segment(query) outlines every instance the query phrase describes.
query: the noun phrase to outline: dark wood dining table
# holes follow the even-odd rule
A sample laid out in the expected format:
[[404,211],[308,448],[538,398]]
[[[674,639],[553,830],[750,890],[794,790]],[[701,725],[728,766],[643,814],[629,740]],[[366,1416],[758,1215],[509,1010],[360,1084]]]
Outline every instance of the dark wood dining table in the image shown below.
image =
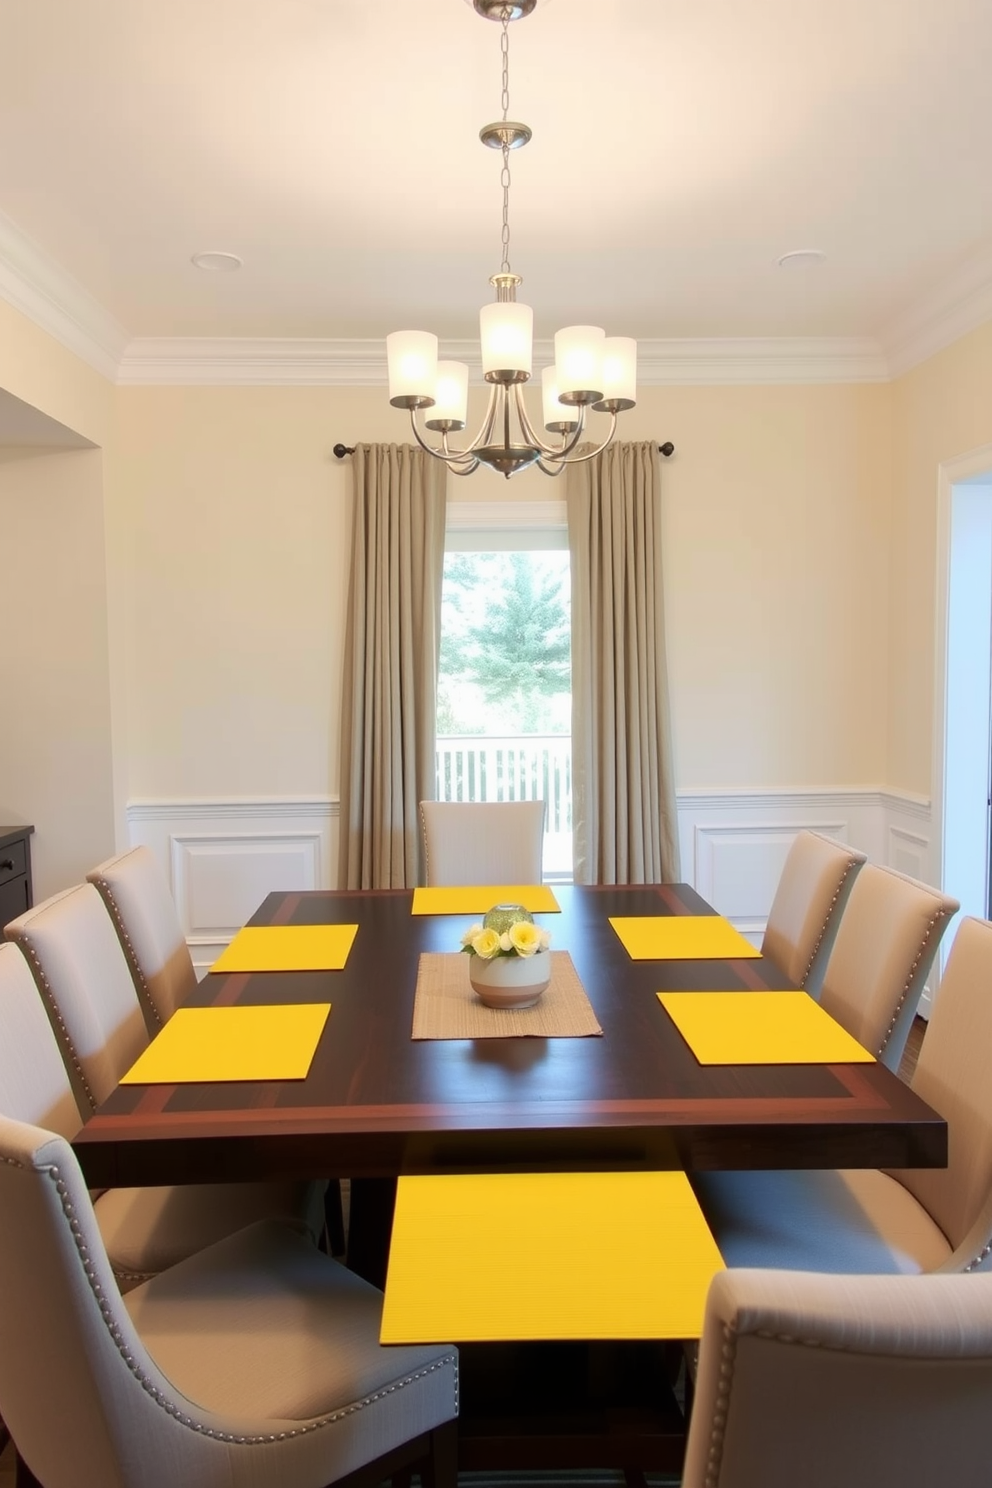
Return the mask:
[[[333,1006],[306,1079],[296,1081],[119,1087],[87,1122],[73,1145],[92,1187],[296,1176],[351,1178],[348,1264],[380,1286],[384,1282],[396,1178],[407,1173],[513,1170],[919,1166],[946,1164],[947,1125],[894,1075],[880,1065],[702,1067],[654,995],[657,991],[786,989],[785,977],[766,959],[632,961],[609,923],[610,916],[707,914],[714,912],[687,884],[643,887],[553,886],[562,913],[537,915],[558,949],[568,950],[604,1033],[599,1037],[413,1041],[411,1031],[420,953],[454,951],[473,916],[412,916],[410,891],[272,893],[259,908],[250,925],[357,923],[358,932],[343,971],[208,974],[190,999],[191,1006],[328,1001]],[[670,1345],[627,1342],[580,1344],[462,1344],[459,1462],[461,1469],[624,1468],[629,1484],[644,1484],[644,1471],[679,1472],[685,1441],[685,1419],[672,1393]],[[610,1216],[589,1214],[590,1234]]]
[[603,1029],[602,1037],[413,1041],[411,1027],[420,952],[457,950],[471,916],[412,916],[410,891],[270,893],[250,925],[358,923],[358,933],[343,971],[210,974],[199,983],[189,1005],[330,1001],[333,1009],[304,1081],[120,1086],[86,1123],[73,1144],[87,1180],[93,1187],[292,1176],[394,1177],[406,1173],[523,1169],[852,1167],[945,1165],[947,1136],[944,1120],[880,1064],[701,1067],[654,995],[659,990],[783,989],[790,984],[770,961],[760,959],[632,961],[609,923],[609,916],[713,913],[689,885],[620,887],[553,886],[562,912],[536,917],[552,934],[553,948],[568,950]]

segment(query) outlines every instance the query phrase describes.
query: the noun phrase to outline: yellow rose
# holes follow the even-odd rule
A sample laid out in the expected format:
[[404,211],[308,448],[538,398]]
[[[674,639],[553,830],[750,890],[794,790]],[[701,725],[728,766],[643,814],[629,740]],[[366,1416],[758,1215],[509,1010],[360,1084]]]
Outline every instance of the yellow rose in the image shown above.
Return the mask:
[[524,921],[519,921],[510,927],[508,934],[508,938],[512,947],[519,956],[528,957],[545,948],[548,940],[547,932],[541,930],[536,924]]
[[500,935],[493,929],[481,928],[476,934],[471,942],[472,947],[476,954],[484,959],[490,959],[498,953],[500,948]]

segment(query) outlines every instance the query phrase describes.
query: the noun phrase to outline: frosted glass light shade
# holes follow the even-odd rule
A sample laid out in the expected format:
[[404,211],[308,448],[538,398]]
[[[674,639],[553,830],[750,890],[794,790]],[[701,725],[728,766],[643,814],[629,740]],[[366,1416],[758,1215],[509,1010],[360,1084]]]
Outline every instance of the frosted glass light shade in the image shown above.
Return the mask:
[[555,363],[558,374],[559,395],[564,401],[576,403],[594,402],[602,396],[602,362],[605,334],[602,328],[590,326],[570,326],[555,333]]
[[464,428],[467,417],[468,385],[469,368],[466,364],[455,361],[438,361],[434,405],[430,412],[430,417],[425,421],[428,428],[434,429],[442,426]]
[[557,369],[554,365],[543,369],[542,374],[542,395],[544,427],[553,432],[563,432],[567,429],[573,429],[578,422],[579,416],[574,407],[564,405],[559,401],[558,392]]
[[603,344],[602,377],[602,403],[617,412],[636,405],[637,353],[637,343],[635,339],[626,337],[607,337]]
[[515,302],[495,302],[484,305],[480,312],[480,333],[483,374],[510,372],[518,374],[517,380],[523,380],[530,377],[532,369],[533,313],[531,306]]
[[434,401],[438,361],[438,338],[431,333],[411,330],[392,332],[386,338],[390,404],[400,407],[428,406]]

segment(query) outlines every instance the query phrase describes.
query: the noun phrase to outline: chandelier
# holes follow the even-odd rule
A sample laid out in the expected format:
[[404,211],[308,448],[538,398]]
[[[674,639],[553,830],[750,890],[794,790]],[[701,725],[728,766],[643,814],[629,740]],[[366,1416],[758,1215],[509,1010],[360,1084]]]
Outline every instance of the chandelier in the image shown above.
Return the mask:
[[[542,372],[543,425],[551,440],[537,433],[526,410],[522,387],[532,376],[533,310],[515,299],[522,278],[511,270],[509,216],[510,152],[527,144],[533,134],[528,125],[509,119],[509,24],[532,13],[537,0],[471,0],[479,15],[502,24],[502,119],[479,130],[483,144],[502,153],[502,257],[499,271],[490,278],[497,297],[480,311],[480,334],[483,375],[490,388],[488,408],[478,435],[462,448],[453,448],[448,438],[466,427],[469,369],[465,363],[438,360],[438,337],[426,331],[396,331],[386,336],[390,405],[409,410],[413,432],[420,446],[459,475],[469,475],[482,463],[509,477],[535,463],[546,475],[558,476],[565,466],[600,454],[615,436],[617,414],[636,405],[636,340],[625,337],[607,337],[600,327],[578,325],[559,330],[555,336],[555,363]],[[596,448],[577,453],[589,407],[611,416],[608,435]],[[440,436],[439,445],[430,444],[417,417],[423,415],[423,428]]]

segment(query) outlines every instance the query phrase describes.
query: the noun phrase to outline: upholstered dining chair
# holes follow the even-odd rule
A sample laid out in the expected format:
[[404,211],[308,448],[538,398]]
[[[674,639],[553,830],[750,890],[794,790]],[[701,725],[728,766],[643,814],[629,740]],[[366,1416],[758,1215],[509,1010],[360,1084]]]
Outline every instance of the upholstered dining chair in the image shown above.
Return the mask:
[[992,1276],[846,1277],[745,1270],[718,1273],[708,1294],[682,1488],[923,1488],[952,1483],[955,1488],[986,1488],[992,1461]]
[[271,1220],[250,1225],[122,1296],[109,1265],[84,1181],[69,1143],[50,1131],[0,1117],[0,1409],[30,1474],[46,1488],[312,1488],[334,1482],[375,1485],[406,1464],[432,1475],[436,1488],[456,1488],[457,1350],[451,1345],[380,1347],[381,1293],[315,1248],[294,1227]]
[[150,848],[142,845],[104,861],[85,876],[97,888],[113,921],[140,1001],[154,1030],[164,1025],[195,988],[197,978],[169,886]]
[[812,997],[819,997],[825,967],[839,927],[842,911],[861,865],[866,861],[866,854],[814,831],[802,830],[796,835],[786,858],[767,921],[761,950],[790,980],[797,989],[805,989]]
[[426,883],[430,886],[513,885],[535,884],[542,882],[543,839],[546,807],[543,799],[492,803],[477,803],[422,801],[420,807],[423,832]]
[[960,906],[957,900],[930,886],[888,868],[868,864],[861,869],[851,889],[824,974],[820,998],[821,1006],[887,1067],[897,1072],[919,1001],[944,931]]
[[[87,881],[96,887],[112,920],[151,1033],[163,1026],[194,989],[198,981],[170,888],[150,848],[141,845],[101,863],[87,874]],[[325,1220],[331,1254],[342,1255],[346,1246],[341,1185],[338,1179],[329,1180],[325,1193]]]
[[[96,888],[85,883],[49,899],[6,925],[5,935],[24,955],[53,1031],[79,1114],[73,1124],[68,1116],[54,1128],[69,1137],[109,1094],[149,1041],[147,1029],[115,931]],[[306,1224],[316,1238],[323,1228],[323,1185],[287,1179],[283,1181],[184,1185],[108,1190],[99,1201],[101,1231],[121,1287],[130,1287],[256,1219],[275,1217]],[[32,1058],[37,1063],[40,1037],[35,1030]],[[30,1118],[41,1124],[42,1111]]]
[[992,1082],[987,1071],[992,1040],[992,924],[966,917],[958,928],[910,1087],[947,1120],[950,1158],[946,1168],[714,1172],[693,1175],[693,1185],[721,1253],[729,1266],[875,1274],[992,1270]]

